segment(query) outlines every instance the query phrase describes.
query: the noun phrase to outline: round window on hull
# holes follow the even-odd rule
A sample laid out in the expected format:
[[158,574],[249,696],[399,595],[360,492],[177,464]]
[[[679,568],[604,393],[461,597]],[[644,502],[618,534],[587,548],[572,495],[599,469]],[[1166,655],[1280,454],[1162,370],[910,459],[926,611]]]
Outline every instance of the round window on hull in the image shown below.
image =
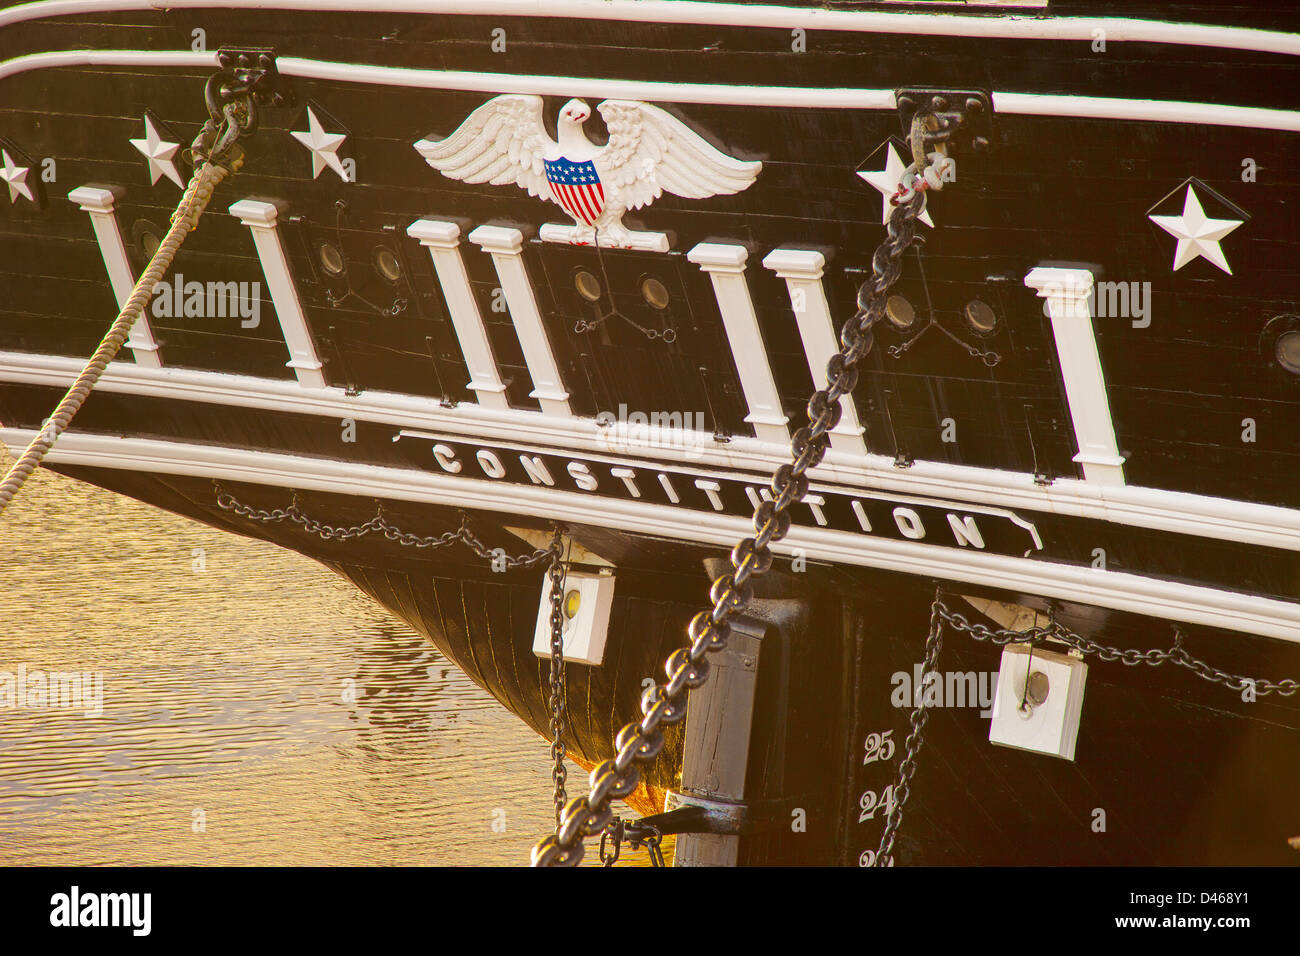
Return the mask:
[[579,270],[574,275],[574,285],[579,294],[588,301],[593,302],[599,301],[602,295],[602,290],[599,280],[591,273],[585,270]]
[[325,242],[318,247],[318,259],[325,272],[331,275],[340,275],[344,270],[344,260],[341,251],[333,243]]
[[396,283],[402,277],[402,271],[400,263],[395,253],[389,248],[385,246],[377,246],[373,253],[373,262],[376,273],[385,280],[391,283]]
[[963,315],[970,328],[980,335],[990,335],[997,330],[998,318],[993,308],[981,300],[975,299],[967,303],[963,311]]
[[137,221],[133,224],[131,232],[134,251],[146,261],[151,260],[161,243],[165,231],[153,223],[143,219]]
[[1300,331],[1292,330],[1284,333],[1278,337],[1274,344],[1275,359],[1281,368],[1291,374],[1300,376]]
[[653,277],[646,277],[640,284],[641,294],[648,305],[657,310],[662,310],[668,307],[670,300],[669,292],[663,282]]
[[1260,355],[1276,378],[1293,385],[1300,386],[1300,315],[1294,314],[1277,315],[1268,321],[1261,332],[1259,342]]

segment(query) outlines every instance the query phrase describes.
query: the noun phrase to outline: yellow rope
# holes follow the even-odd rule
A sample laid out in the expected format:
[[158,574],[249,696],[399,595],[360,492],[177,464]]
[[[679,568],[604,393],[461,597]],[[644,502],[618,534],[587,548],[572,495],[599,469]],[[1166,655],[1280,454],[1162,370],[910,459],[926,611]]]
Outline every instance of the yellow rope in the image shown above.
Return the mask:
[[0,514],[35,469],[81,407],[107,366],[117,354],[187,235],[194,230],[217,185],[229,174],[237,171],[243,163],[242,153],[238,149],[227,167],[200,160],[172,217],[169,229],[112,325],[100,344],[43,428],[9,470],[0,486]]

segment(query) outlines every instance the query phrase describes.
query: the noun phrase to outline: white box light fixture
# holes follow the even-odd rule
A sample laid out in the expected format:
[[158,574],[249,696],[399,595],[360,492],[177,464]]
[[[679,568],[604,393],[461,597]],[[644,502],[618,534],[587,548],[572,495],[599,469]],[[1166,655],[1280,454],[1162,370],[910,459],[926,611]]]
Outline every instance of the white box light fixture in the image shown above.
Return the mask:
[[1019,644],[1006,646],[1003,651],[991,721],[989,739],[994,744],[1047,754],[1073,761],[1080,722],[1088,666],[1083,660],[1063,654]]
[[[571,570],[566,575],[562,609],[564,618],[563,635],[563,654],[566,662],[576,662],[599,666],[602,662],[612,607],[615,580],[612,574],[582,572]],[[539,657],[550,658],[550,578],[544,576],[542,586],[533,647],[534,653]]]

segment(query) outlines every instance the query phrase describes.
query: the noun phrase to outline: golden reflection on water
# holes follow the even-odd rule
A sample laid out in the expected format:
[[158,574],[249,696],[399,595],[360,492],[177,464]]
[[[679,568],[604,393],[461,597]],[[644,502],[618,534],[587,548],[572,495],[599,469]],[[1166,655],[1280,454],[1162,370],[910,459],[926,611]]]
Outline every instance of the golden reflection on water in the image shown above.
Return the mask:
[[[301,865],[433,864],[523,865],[534,840],[552,827],[547,744],[483,692],[417,634],[325,568],[295,553],[219,531],[40,469],[0,518],[0,672],[89,671],[103,674],[103,715],[88,718],[81,709],[0,706],[0,864],[152,865],[156,864]],[[645,854],[625,850],[621,864],[645,865]],[[573,767],[570,790],[586,777]]]

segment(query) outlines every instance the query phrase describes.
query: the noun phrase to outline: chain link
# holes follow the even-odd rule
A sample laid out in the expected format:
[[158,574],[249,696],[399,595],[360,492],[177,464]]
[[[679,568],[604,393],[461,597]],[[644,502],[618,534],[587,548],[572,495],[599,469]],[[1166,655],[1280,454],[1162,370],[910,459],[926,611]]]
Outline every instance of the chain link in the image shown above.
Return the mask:
[[[602,833],[599,848],[599,858],[603,867],[613,867],[621,855],[621,848],[624,838],[624,822],[616,816]],[[607,850],[607,843],[613,848]]]
[[[910,794],[910,782],[916,771],[917,756],[921,748],[924,730],[929,718],[926,702],[927,694],[922,693],[910,715],[911,731],[905,741],[905,752],[894,787],[894,797],[873,865],[877,867],[893,866],[892,855],[895,841],[901,822],[903,808]],[[943,620],[940,613],[941,605],[937,596],[932,607],[920,684],[924,688],[927,676],[936,672],[937,659],[942,647]]]
[[489,549],[468,527],[468,516],[461,514],[461,525],[455,530],[432,536],[425,536],[403,531],[386,520],[381,503],[376,505],[376,516],[361,524],[345,527],[333,526],[308,517],[299,510],[296,492],[289,507],[267,511],[242,504],[213,481],[218,506],[243,518],[264,523],[276,523],[286,520],[293,521],[324,540],[346,541],[379,531],[388,539],[408,547],[437,549],[458,542],[464,543],[480,557],[493,563],[494,570],[507,570],[533,566],[553,556],[558,545],[516,555],[508,555],[501,549]]
[[599,858],[603,867],[613,867],[620,857],[623,843],[636,850],[646,847],[651,868],[666,867],[666,861],[661,847],[663,835],[658,828],[641,820],[624,820],[617,816],[613,816],[612,820],[601,833],[599,848]]
[[1126,649],[1105,645],[1069,630],[1053,620],[1045,627],[1035,627],[1020,631],[993,628],[977,623],[972,623],[959,613],[950,610],[936,597],[935,608],[942,620],[957,630],[968,634],[977,640],[1002,645],[1013,643],[1037,644],[1049,639],[1060,641],[1086,655],[1095,654],[1100,660],[1112,662],[1117,660],[1128,666],[1144,665],[1157,666],[1169,662],[1189,670],[1205,680],[1222,685],[1239,692],[1250,688],[1256,697],[1275,692],[1285,698],[1300,692],[1300,681],[1288,678],[1276,681],[1233,674],[1192,656],[1182,646],[1184,635],[1175,627],[1173,646],[1167,650],[1157,648],[1144,651],[1131,648]]
[[551,560],[548,572],[550,579],[550,691],[549,704],[551,712],[550,728],[552,737],[551,753],[553,762],[554,808],[556,827],[560,825],[563,808],[567,801],[564,732],[567,707],[563,650],[563,610],[565,575],[561,538],[557,530],[550,552]]
[[743,611],[752,600],[752,578],[768,572],[774,560],[770,545],[785,537],[792,522],[788,510],[808,493],[807,471],[822,460],[828,445],[827,433],[840,422],[841,398],[853,391],[858,379],[857,365],[873,346],[872,327],[884,317],[887,293],[901,274],[903,256],[915,237],[916,219],[924,209],[925,192],[917,192],[909,201],[895,207],[887,224],[887,238],[876,248],[872,261],[872,277],[862,284],[858,294],[859,311],[841,330],[841,349],[827,364],[828,387],[814,392],[807,405],[808,423],[791,438],[792,461],[778,468],[771,480],[772,499],[760,502],[753,515],[755,535],[742,540],[731,550],[731,571],[714,580],[710,593],[713,607],[696,615],[688,625],[689,646],[676,649],[664,663],[668,681],[645,689],[640,700],[643,719],[626,724],[614,739],[615,756],[598,764],[589,775],[590,792],[568,801],[555,832],[537,843],[532,852],[533,866],[577,866],[584,856],[584,839],[602,832],[613,819],[611,800],[629,796],[641,782],[640,764],[649,763],[663,750],[665,739],[661,724],[674,724],[686,717],[686,691],[706,683],[711,669],[705,655],[727,646],[731,618]]

